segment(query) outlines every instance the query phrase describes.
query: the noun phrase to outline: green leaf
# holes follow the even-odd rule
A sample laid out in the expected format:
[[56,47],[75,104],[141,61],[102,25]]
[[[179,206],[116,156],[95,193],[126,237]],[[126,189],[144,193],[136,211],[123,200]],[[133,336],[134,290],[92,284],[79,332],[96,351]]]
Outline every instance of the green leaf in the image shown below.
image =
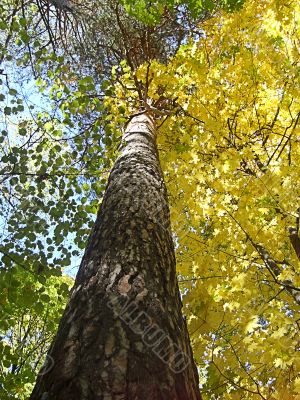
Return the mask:
[[7,25],[4,21],[0,21],[0,30],[6,30],[8,26]]
[[18,132],[21,136],[25,136],[27,134],[27,130],[24,128],[19,128]]
[[17,94],[17,90],[16,90],[12,88],[10,90],[9,88],[9,93],[11,96],[15,96]]
[[10,115],[12,110],[11,109],[10,107],[4,107],[4,114],[6,115]]
[[43,303],[48,303],[50,300],[50,296],[46,294],[42,294],[40,297],[41,301],[45,302]]

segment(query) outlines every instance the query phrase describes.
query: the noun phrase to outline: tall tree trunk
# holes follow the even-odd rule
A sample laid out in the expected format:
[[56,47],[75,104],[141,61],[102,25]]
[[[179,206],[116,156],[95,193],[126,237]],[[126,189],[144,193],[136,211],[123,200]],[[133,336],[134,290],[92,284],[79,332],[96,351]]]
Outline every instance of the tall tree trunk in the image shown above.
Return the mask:
[[201,400],[198,385],[198,375],[192,356],[186,324],[181,312],[182,307],[176,277],[174,247],[171,235],[167,194],[157,153],[155,128],[152,119],[144,114],[131,120],[122,139],[123,147],[109,178],[107,189],[92,233],[76,279],[71,298],[61,321],[57,335],[49,353],[53,360],[53,367],[49,372],[39,376],[30,400]]

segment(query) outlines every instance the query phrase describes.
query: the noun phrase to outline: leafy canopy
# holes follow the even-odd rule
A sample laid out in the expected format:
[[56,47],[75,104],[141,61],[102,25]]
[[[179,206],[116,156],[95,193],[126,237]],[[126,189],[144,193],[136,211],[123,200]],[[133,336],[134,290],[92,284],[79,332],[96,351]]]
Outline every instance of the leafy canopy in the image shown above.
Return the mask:
[[[159,149],[170,196],[173,227],[176,236],[178,269],[195,356],[199,364],[202,375],[201,380],[205,398],[240,399],[283,399],[300,398],[300,370],[299,355],[300,301],[299,176],[300,138],[299,121],[300,115],[299,92],[300,81],[299,66],[299,3],[269,0],[261,2],[248,1],[240,12],[232,14],[223,13],[201,24],[202,36],[197,40],[190,40],[165,67],[156,62],[140,67],[136,72],[137,79],[148,84],[149,107],[159,118]],[[116,86],[117,100],[111,101],[114,111],[120,102],[132,112],[136,106],[134,100],[128,105],[129,92],[125,89],[132,85],[131,78],[125,74],[121,85]],[[162,104],[166,107],[161,117]]]
[[[196,32],[187,37],[175,56],[170,59],[140,56],[133,68],[128,57],[113,67],[110,76],[85,67],[75,71],[69,58],[48,49],[46,36],[41,33],[37,42],[26,36],[27,26],[35,26],[39,14],[34,1],[30,12],[13,15],[6,1],[1,6],[1,43],[2,59],[9,74],[2,76],[0,100],[4,112],[1,121],[1,225],[4,232],[1,243],[2,261],[11,272],[16,267],[35,277],[31,287],[35,297],[51,276],[61,274],[61,268],[74,264],[84,246],[105,186],[108,171],[116,156],[122,127],[130,115],[146,108],[157,117],[160,156],[170,196],[172,222],[177,248],[178,273],[195,356],[201,372],[202,393],[208,399],[300,399],[299,330],[300,279],[299,274],[300,243],[299,234],[299,64],[299,2],[267,0],[256,2],[248,0],[240,12],[218,11],[214,17],[201,23]],[[26,78],[33,59],[36,64],[38,94],[28,95],[29,83]],[[126,2],[128,10],[143,19],[149,3]],[[166,2],[166,6],[195,9],[197,2],[177,3]],[[159,10],[153,22],[166,12],[153,3]],[[14,279],[22,285],[23,275],[17,273]],[[140,60],[147,61],[138,67]]]
[[236,10],[241,7],[245,0],[223,0],[219,1],[211,0],[165,0],[161,1],[135,0],[122,0],[121,2],[128,13],[149,24],[155,24],[159,22],[163,14],[168,10],[174,11],[174,9],[178,11],[186,10],[194,18],[201,17],[210,12],[220,9],[224,9],[230,11]]

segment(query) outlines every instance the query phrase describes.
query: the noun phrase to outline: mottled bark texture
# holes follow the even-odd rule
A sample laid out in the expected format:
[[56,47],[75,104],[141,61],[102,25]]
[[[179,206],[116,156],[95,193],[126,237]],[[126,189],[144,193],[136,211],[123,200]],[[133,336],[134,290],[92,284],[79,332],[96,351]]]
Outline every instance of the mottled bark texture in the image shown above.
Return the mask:
[[92,233],[78,273],[72,295],[60,324],[56,338],[49,352],[54,361],[54,367],[38,379],[30,400],[200,400],[197,372],[193,360],[185,321],[182,316],[181,303],[175,271],[174,247],[171,235],[167,194],[157,153],[154,123],[151,118],[141,114],[131,120],[122,139],[123,147],[109,178],[107,189]]

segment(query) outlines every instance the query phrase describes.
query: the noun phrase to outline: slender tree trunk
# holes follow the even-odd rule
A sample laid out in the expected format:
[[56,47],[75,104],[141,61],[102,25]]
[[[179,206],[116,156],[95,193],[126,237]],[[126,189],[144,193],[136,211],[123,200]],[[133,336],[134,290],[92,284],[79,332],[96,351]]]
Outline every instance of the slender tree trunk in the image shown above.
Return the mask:
[[77,276],[71,298],[60,324],[58,332],[48,356],[53,362],[52,370],[39,376],[30,400],[195,400],[200,400],[197,371],[192,356],[186,324],[181,312],[181,304],[175,270],[174,246],[171,235],[167,194],[157,153],[154,123],[150,117],[142,115],[132,119],[127,128],[122,141],[124,147],[109,177],[108,186],[99,213]]

